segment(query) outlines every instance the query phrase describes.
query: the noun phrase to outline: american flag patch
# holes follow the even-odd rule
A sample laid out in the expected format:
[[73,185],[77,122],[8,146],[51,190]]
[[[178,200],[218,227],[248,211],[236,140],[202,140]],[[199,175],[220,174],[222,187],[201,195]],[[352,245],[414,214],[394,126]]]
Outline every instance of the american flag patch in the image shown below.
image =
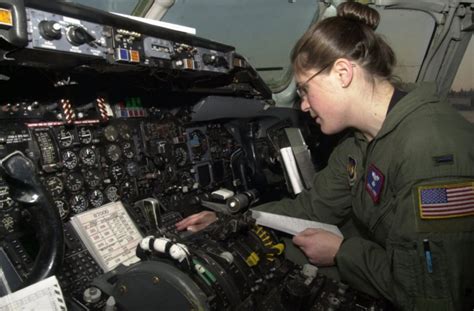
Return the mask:
[[423,186],[418,188],[418,193],[420,217],[423,219],[434,219],[460,217],[470,215],[474,215],[474,182],[469,182],[465,183],[443,185]]

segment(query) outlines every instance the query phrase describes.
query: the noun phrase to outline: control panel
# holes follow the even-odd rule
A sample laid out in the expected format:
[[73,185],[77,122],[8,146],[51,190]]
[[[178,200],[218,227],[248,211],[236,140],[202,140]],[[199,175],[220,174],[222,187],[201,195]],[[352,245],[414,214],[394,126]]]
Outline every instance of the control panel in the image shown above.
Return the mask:
[[196,46],[185,42],[150,36],[134,30],[96,23],[64,15],[52,13],[36,9],[26,8],[28,39],[28,48],[35,49],[44,49],[54,51],[71,53],[76,55],[99,58],[110,63],[119,64],[137,65],[150,67],[169,68],[177,70],[199,71],[221,73],[227,73],[233,69],[234,59],[232,51],[220,51],[202,46]]
[[48,49],[78,54],[96,57],[105,58],[107,54],[106,38],[104,32],[104,27],[101,25],[78,19],[33,9],[27,9],[26,12],[28,20],[29,46],[31,48]]

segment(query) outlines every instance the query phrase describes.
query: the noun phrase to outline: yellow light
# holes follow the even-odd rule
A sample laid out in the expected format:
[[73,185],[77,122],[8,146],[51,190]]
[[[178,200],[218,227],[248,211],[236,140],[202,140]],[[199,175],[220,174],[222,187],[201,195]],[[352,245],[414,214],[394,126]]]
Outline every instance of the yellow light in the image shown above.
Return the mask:
[[10,10],[2,8],[0,8],[0,25],[13,26],[13,23],[12,14]]

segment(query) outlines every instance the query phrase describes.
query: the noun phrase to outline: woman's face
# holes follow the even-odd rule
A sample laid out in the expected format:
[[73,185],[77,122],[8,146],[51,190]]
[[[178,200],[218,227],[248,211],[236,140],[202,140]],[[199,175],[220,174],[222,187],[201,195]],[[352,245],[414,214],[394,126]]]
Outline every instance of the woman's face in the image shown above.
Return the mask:
[[301,99],[301,110],[309,113],[316,123],[320,124],[322,132],[326,134],[332,134],[337,133],[349,126],[347,118],[346,100],[343,95],[339,81],[332,75],[336,74],[332,71],[318,74],[318,70],[312,70],[295,75],[296,80]]

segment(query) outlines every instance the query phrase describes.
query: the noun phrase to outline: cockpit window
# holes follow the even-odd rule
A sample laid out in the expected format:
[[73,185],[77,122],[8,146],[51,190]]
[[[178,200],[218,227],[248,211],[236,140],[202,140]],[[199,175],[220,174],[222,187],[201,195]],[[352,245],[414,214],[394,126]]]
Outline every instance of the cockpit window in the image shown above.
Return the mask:
[[167,12],[162,21],[179,24],[195,28],[198,36],[235,46],[238,52],[247,58],[274,92],[287,86],[291,78],[289,73],[290,65],[289,59],[291,50],[296,41],[309,26],[319,11],[318,1],[310,0],[223,0],[219,1],[211,0],[190,1],[186,0],[176,0],[175,4]]

